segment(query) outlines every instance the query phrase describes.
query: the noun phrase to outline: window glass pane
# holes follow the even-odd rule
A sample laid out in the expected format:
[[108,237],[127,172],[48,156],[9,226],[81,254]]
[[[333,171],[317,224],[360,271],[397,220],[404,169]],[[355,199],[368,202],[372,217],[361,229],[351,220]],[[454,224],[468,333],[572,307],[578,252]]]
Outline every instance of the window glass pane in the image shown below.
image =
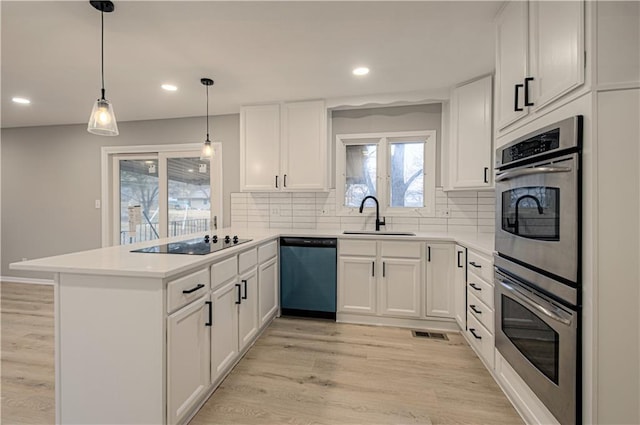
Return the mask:
[[377,158],[377,145],[373,144],[368,144],[364,145],[346,145],[345,195],[344,206],[351,207],[359,207],[363,198],[369,195],[376,196]]
[[390,207],[407,207],[422,208],[424,205],[424,142],[405,142],[390,144]]
[[209,224],[211,216],[211,205],[210,166],[209,161],[201,160],[197,158],[167,158],[168,194],[168,235],[169,237],[210,230]]
[[120,160],[120,244],[127,244],[154,239],[158,239],[158,214],[159,210],[158,201],[159,190],[158,171],[158,160]]

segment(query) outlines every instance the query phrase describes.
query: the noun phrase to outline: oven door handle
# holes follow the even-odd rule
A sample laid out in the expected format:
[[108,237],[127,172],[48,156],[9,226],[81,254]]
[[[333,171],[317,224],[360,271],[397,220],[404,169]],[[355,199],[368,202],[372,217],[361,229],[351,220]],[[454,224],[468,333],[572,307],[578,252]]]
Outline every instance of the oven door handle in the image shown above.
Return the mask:
[[554,308],[548,308],[537,303],[533,301],[527,296],[513,286],[505,282],[506,281],[499,280],[500,284],[512,295],[516,298],[544,315],[565,325],[571,326],[572,320],[566,318],[562,316],[560,311]]
[[538,174],[553,173],[557,173],[572,172],[572,167],[550,166],[540,166],[538,167],[526,168],[503,172],[503,173],[496,174],[495,180],[496,182],[508,180],[515,177],[525,176],[529,175]]

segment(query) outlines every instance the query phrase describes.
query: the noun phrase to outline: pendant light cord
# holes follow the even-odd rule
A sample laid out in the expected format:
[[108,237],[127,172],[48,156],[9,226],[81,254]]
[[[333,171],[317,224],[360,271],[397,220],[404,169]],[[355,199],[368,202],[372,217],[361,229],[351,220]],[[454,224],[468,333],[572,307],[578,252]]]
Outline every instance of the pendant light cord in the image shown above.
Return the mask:
[[206,103],[207,101],[206,110],[206,122],[207,132],[207,136],[206,140],[209,141],[209,100],[208,93],[209,87],[207,84],[206,89]]
[[104,76],[104,12],[105,11],[101,10],[101,68],[102,86],[101,90],[102,100],[105,100]]

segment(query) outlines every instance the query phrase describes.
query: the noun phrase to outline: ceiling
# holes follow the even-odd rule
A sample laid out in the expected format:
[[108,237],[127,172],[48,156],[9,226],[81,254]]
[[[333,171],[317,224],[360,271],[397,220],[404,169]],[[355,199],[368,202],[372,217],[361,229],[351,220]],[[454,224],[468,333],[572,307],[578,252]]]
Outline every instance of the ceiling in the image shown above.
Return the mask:
[[[115,1],[115,12],[105,15],[105,82],[107,98],[113,103],[117,119],[122,121],[201,116],[205,114],[205,88],[200,83],[200,77],[210,77],[216,81],[210,89],[211,114],[237,113],[241,104],[288,100],[342,97],[438,90],[492,71],[494,67],[494,19],[501,2],[470,1],[356,2],[251,2],[239,1],[219,2]],[[1,124],[2,128],[87,122],[92,104],[100,95],[100,14],[86,1],[3,1],[1,6]],[[372,69],[367,77],[354,77],[350,71],[361,64]],[[20,105],[10,101],[15,95],[31,98],[31,105]],[[159,88],[164,82],[179,86],[177,92],[167,92]]]

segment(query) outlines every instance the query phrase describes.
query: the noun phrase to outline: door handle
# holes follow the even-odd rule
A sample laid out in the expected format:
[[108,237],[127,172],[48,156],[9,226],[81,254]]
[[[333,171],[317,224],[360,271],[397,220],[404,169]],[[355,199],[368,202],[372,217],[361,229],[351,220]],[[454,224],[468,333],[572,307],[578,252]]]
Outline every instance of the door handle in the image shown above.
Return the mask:
[[431,247],[429,246],[427,246],[427,261],[430,262],[431,260]]
[[523,88],[525,86],[522,84],[516,84],[515,87],[515,92],[514,107],[514,111],[523,111],[523,108],[519,108],[518,105],[519,101],[518,97],[519,88]]
[[524,106],[534,106],[534,102],[529,102],[529,82],[534,80],[534,78],[532,77],[526,77],[524,81]]
[[278,188],[278,175],[276,175],[275,178],[275,188]]
[[198,285],[192,288],[187,290],[183,290],[182,293],[185,294],[189,294],[194,292],[202,288],[204,288],[205,285],[203,284],[196,284]]
[[384,261],[383,262],[383,277],[387,276],[386,275],[386,265]]
[[237,299],[235,303],[236,304],[241,304],[241,285],[239,284],[235,284],[235,285],[237,289]]
[[213,323],[212,318],[212,309],[213,309],[211,301],[206,301],[205,304],[208,305],[209,309],[208,316],[208,322],[204,324],[206,325],[204,326],[212,326]]
[[457,254],[457,267],[459,268],[463,268],[463,265],[461,261],[461,253],[462,255],[463,251],[458,251]]
[[536,174],[553,173],[557,173],[572,172],[572,167],[548,166],[541,166],[535,167],[522,169],[518,169],[501,173],[496,175],[495,180],[497,182],[506,180],[517,177],[531,175]]
[[372,277],[375,277],[375,261],[372,261]]
[[484,183],[489,183],[488,178],[488,172],[489,168],[488,167],[484,167]]
[[284,180],[283,185],[285,189],[287,186],[287,174],[284,174]]
[[247,299],[247,280],[241,280],[242,284],[243,282],[244,290],[244,296],[242,296],[242,299]]

